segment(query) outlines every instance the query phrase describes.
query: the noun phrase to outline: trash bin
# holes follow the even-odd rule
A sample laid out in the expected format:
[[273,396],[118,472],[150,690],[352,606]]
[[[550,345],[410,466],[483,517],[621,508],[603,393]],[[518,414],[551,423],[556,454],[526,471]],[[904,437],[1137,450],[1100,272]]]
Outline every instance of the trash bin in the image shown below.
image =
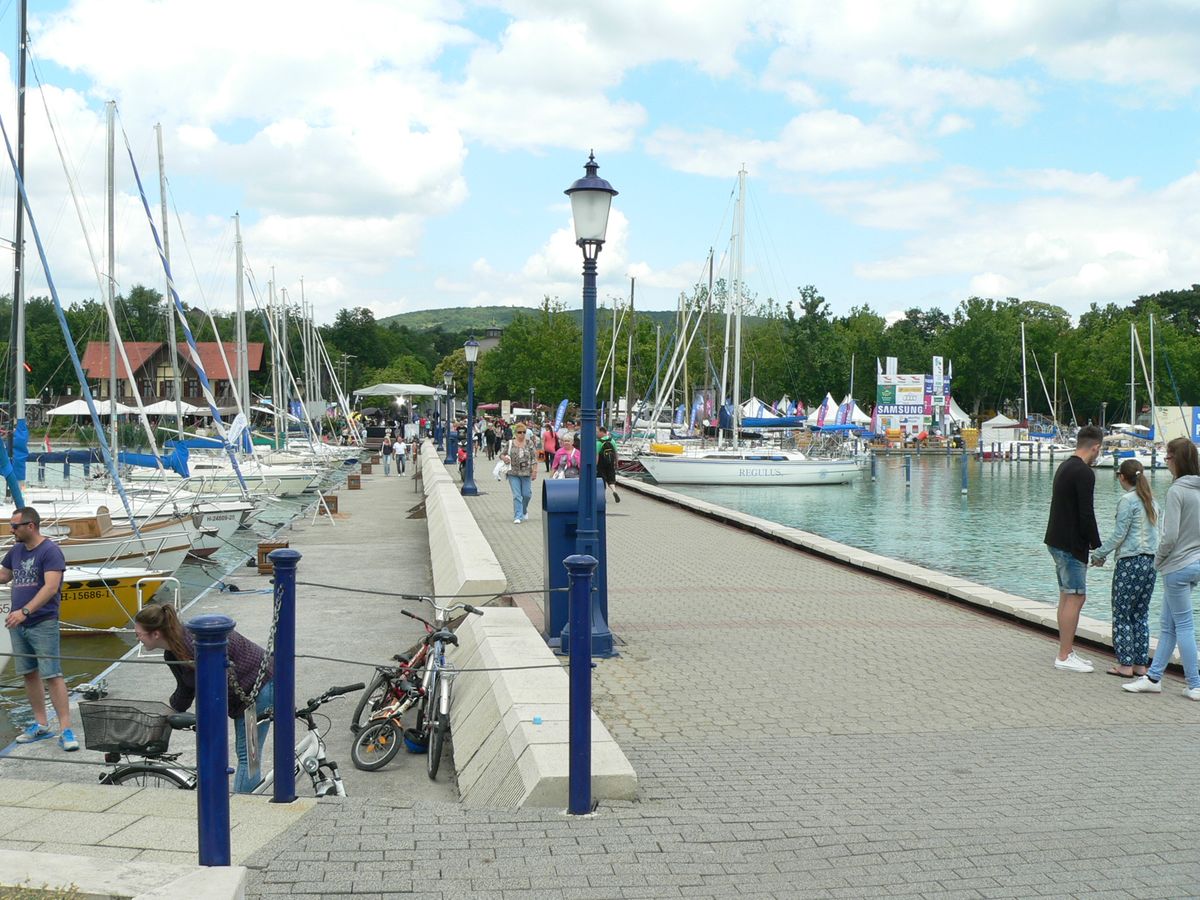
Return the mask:
[[[575,553],[578,522],[579,480],[544,478],[542,495],[543,523],[546,552],[545,556],[543,617],[544,637],[551,648],[565,652],[560,637],[568,622],[568,573],[563,560]],[[605,512],[605,486],[602,480],[596,478],[596,510],[600,565],[596,569],[593,584],[599,614],[603,619],[605,630],[608,617],[606,560],[607,554]],[[592,641],[592,655],[612,656],[612,639],[610,633],[597,634],[599,622],[594,622]]]

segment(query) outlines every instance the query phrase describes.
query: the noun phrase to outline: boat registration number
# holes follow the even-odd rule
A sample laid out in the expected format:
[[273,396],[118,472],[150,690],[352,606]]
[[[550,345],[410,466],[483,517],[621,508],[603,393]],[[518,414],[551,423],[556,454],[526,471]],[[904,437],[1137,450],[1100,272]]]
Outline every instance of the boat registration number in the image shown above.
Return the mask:
[[87,600],[108,598],[112,595],[109,590],[103,589],[84,589],[72,591],[69,590],[64,592],[64,600]]

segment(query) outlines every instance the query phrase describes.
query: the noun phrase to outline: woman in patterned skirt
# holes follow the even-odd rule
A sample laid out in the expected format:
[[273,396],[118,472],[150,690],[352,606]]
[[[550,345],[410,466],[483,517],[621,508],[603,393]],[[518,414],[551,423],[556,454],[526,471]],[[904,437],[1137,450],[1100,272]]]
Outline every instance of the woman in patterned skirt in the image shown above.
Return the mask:
[[1159,544],[1158,518],[1159,512],[1141,463],[1128,458],[1120,465],[1118,479],[1125,493],[1118,503],[1115,528],[1109,538],[1092,555],[1092,565],[1102,566],[1109,555],[1115,552],[1117,561],[1112,584],[1112,620],[1114,648],[1118,664],[1108,669],[1108,674],[1127,678],[1146,673],[1149,662],[1149,605],[1156,583],[1154,556]]

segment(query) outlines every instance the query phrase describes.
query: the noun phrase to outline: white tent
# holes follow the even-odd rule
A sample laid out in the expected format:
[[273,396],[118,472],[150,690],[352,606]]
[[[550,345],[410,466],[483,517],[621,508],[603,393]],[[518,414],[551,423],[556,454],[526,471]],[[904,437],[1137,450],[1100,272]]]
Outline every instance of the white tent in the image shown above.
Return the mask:
[[[47,411],[46,415],[55,416],[86,416],[90,414],[86,400],[78,399],[59,407]],[[102,417],[110,415],[111,403],[106,400],[94,400],[97,411]],[[117,402],[117,415],[136,413],[136,409],[124,405]]]
[[994,417],[982,423],[980,430],[980,445],[985,448],[994,443],[1003,443],[1016,440],[1027,440],[1027,429],[1020,427],[1018,422],[1003,415],[999,414]]
[[821,408],[825,409],[823,424],[832,425],[835,421],[838,405],[833,399],[831,394],[827,392],[825,397],[820,404],[814,407],[806,419],[806,424],[812,426],[816,426],[820,417]]
[[765,402],[754,396],[752,396],[741,405],[741,418],[780,418],[779,414],[771,409]]
[[382,383],[359,389],[353,392],[355,396],[429,396],[440,395],[444,393],[444,389],[415,384]]
[[[174,416],[176,412],[175,400],[163,400],[151,404],[145,405],[144,410],[149,415],[167,415]],[[181,401],[180,408],[183,415],[211,415],[209,408],[196,406]]]
[[951,395],[950,404],[950,409],[948,419],[960,425],[969,425],[970,421],[970,417],[957,403],[955,399]]

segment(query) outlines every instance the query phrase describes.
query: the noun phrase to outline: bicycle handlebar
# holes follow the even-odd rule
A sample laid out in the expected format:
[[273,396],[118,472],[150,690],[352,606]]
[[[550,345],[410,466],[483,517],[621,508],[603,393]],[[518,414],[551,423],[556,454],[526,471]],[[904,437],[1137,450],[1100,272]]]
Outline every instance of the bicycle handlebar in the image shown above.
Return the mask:
[[360,682],[354,684],[332,687],[317,698],[310,698],[305,707],[296,711],[296,717],[301,718],[309,715],[326,702],[334,697],[362,690],[366,687],[364,683]]

